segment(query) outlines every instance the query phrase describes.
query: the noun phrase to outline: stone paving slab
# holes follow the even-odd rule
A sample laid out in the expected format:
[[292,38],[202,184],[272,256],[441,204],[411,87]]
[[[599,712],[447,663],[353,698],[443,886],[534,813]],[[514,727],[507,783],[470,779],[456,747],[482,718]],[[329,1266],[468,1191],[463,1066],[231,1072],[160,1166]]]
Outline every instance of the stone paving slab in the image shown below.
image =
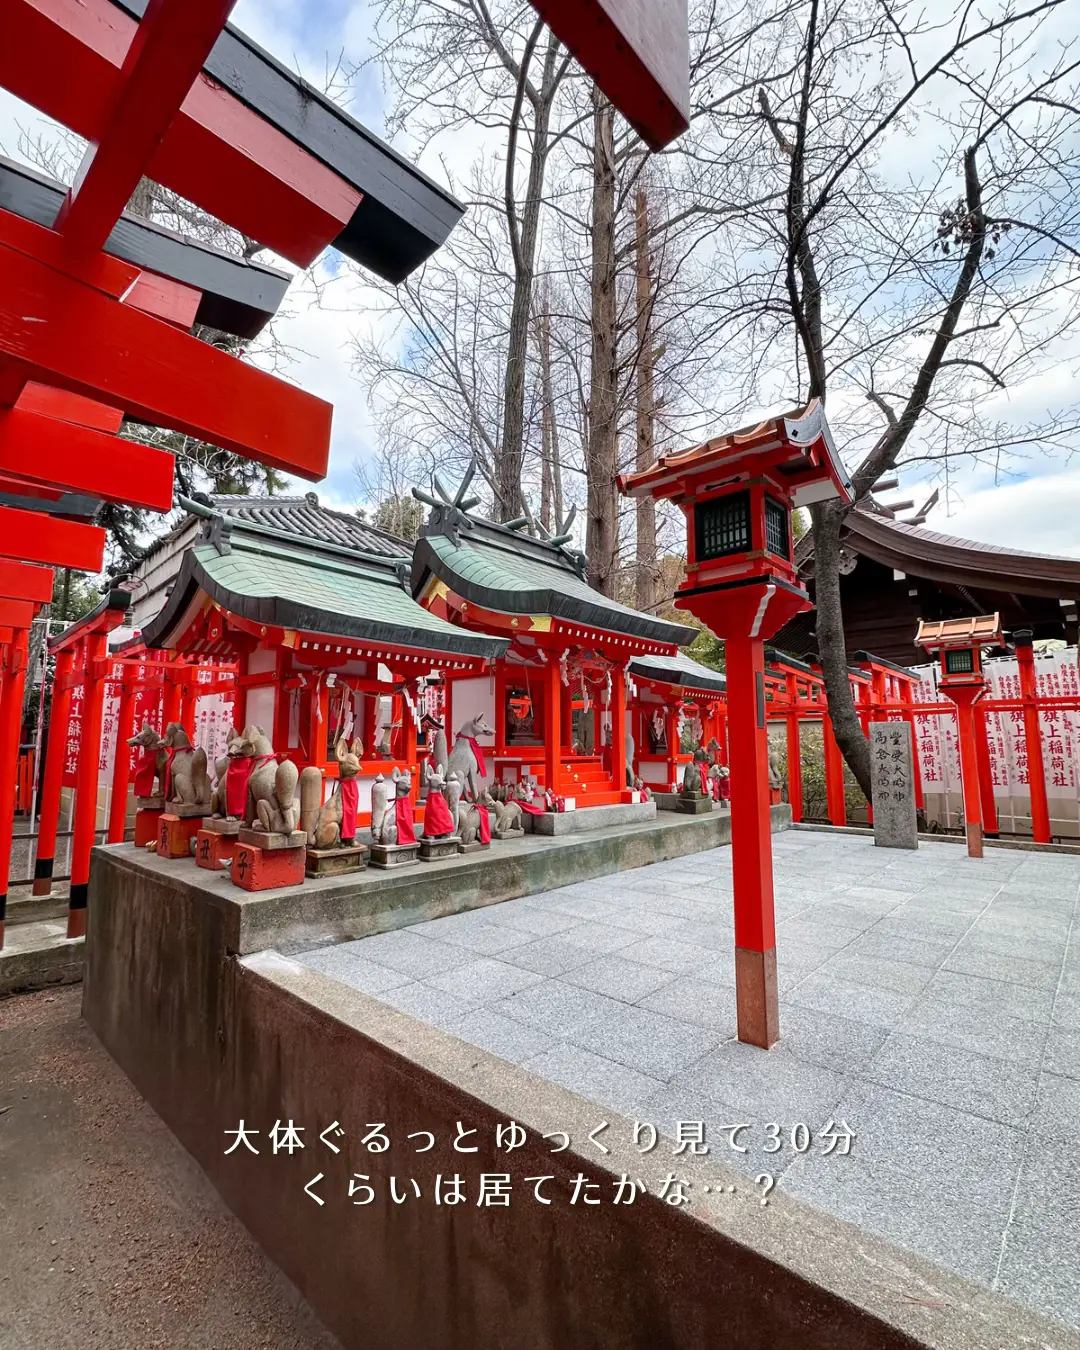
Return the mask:
[[[734,1039],[730,849],[719,849],[294,957],[611,1109],[654,1124],[672,1141],[682,1121],[703,1121],[712,1155],[748,1175],[770,1173],[782,1189],[1074,1327],[1080,1327],[1080,1174],[1074,1151],[1080,1132],[1080,856],[997,849],[974,861],[953,845],[921,841],[918,852],[881,850],[858,834],[789,831],[774,837],[782,1041],[766,1054]],[[824,1152],[822,1130],[844,1120],[857,1135],[849,1158]],[[791,1129],[802,1121],[811,1131],[811,1148],[798,1152]],[[747,1153],[732,1151],[727,1130],[741,1122]],[[672,1167],[694,1167],[683,1151]]]

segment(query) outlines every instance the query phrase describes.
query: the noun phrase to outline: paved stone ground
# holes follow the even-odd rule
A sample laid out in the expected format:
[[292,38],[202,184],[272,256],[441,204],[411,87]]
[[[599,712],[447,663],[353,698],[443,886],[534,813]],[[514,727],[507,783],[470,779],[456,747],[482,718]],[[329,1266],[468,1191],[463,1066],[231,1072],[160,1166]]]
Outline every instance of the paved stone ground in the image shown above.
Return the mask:
[[[1080,858],[997,849],[974,862],[955,844],[924,844],[917,853],[876,849],[869,838],[792,830],[774,838],[782,1044],[768,1055],[735,1040],[730,850],[724,848],[309,953],[295,958],[599,1103],[676,1136],[676,1121],[706,1121],[713,1155],[748,1172],[748,1187],[761,1171],[807,1202],[895,1241],[1051,1316],[1080,1326],[1080,1171],[1074,1160],[1080,1129],[1080,934],[1073,936],[1080,894]],[[857,1135],[850,1157],[824,1156],[820,1131],[830,1121],[845,1121]],[[809,1152],[794,1153],[789,1130],[798,1121],[820,1133]],[[721,1127],[750,1121],[746,1155],[733,1152]],[[769,1122],[785,1125],[780,1152],[764,1152]]]

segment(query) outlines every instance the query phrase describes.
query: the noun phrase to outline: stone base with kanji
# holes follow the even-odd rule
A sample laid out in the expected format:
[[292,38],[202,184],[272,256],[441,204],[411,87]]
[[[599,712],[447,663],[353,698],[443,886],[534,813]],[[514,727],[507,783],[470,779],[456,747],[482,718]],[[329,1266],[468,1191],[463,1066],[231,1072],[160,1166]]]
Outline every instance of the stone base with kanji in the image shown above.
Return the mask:
[[229,866],[238,842],[239,821],[218,820],[207,820],[196,836],[196,845],[195,858],[198,865],[209,870],[222,870]]
[[[134,845],[139,849],[158,842],[160,819],[163,813],[163,808],[141,808],[136,811],[134,831]],[[143,800],[155,800],[153,799],[139,799]]]
[[352,844],[318,850],[309,846],[306,850],[306,875],[310,877],[321,877],[342,875],[364,869],[367,864],[368,847],[362,844]]
[[419,843],[400,845],[385,845],[372,843],[370,850],[370,862],[372,866],[385,868],[409,865],[418,862]]
[[[236,885],[250,892],[300,885],[305,879],[306,847],[304,841],[294,847],[279,847],[264,849],[241,838],[234,851],[231,868],[231,878]],[[303,832],[299,832],[301,841],[307,840]],[[241,831],[242,834],[262,832]]]
[[182,817],[172,812],[162,812],[158,821],[157,851],[159,856],[175,859],[191,857],[192,853],[192,842],[201,828],[203,816]]
[[426,861],[435,861],[457,856],[461,842],[460,836],[456,835],[432,837],[421,836],[419,843],[419,859]]

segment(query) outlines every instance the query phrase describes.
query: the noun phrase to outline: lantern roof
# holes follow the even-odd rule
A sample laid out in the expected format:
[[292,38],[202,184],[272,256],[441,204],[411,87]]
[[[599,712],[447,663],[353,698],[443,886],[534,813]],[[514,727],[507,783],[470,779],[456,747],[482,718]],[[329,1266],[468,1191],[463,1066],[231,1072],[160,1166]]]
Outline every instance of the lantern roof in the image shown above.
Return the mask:
[[821,402],[815,399],[805,406],[716,437],[682,451],[660,456],[650,468],[618,477],[619,489],[628,496],[650,496],[682,502],[704,491],[766,472],[791,492],[795,507],[836,497],[845,502],[853,501],[850,481],[835,446]]
[[930,652],[946,649],[992,646],[1000,645],[1003,640],[1002,626],[999,613],[988,615],[933,621],[920,620],[914,643]]
[[407,589],[408,561],[300,538],[245,521],[227,519],[207,510],[203,536],[187,551],[169,597],[160,613],[142,631],[146,647],[170,647],[180,637],[207,599],[236,617],[259,625],[374,645],[397,645],[427,653],[496,659],[508,645],[503,639],[463,630],[418,605]]

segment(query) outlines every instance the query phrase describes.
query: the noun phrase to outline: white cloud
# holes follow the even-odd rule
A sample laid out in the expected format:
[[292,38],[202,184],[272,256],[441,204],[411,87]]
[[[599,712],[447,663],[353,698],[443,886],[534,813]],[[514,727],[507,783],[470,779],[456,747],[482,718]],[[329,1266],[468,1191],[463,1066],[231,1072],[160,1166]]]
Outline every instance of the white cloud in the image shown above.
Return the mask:
[[931,512],[926,527],[982,542],[1042,553],[1080,558],[1080,471],[1079,467],[1072,470],[1030,479],[1024,482],[973,492],[947,516],[943,508]]

